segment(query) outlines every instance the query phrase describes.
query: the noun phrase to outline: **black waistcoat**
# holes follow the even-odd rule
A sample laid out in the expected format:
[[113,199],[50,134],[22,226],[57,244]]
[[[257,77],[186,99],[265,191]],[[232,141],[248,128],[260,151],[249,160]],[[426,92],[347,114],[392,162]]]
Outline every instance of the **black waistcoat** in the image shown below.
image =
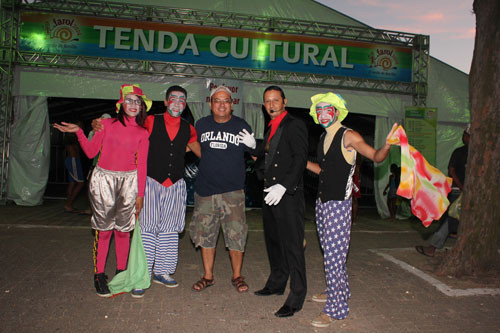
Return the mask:
[[173,141],[170,140],[166,128],[163,114],[159,115],[155,115],[154,120],[153,129],[149,138],[149,146],[147,171],[147,175],[162,184],[169,177],[173,184],[183,177],[184,171],[184,159],[186,146],[190,138],[190,124],[181,118],[179,131]]
[[342,141],[343,135],[347,128],[341,127],[336,133],[326,154],[324,154],[324,143],[326,135],[322,135],[318,144],[318,162],[321,168],[321,172],[319,176],[318,192],[317,196],[323,203],[331,200],[341,201],[346,199],[347,185],[353,166],[345,161],[342,151]]

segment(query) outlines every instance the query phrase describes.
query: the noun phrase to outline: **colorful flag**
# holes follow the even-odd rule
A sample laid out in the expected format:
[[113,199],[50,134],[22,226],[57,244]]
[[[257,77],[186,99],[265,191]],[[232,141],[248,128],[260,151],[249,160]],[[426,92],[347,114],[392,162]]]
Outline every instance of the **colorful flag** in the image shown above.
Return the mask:
[[400,196],[411,200],[411,209],[413,214],[420,219],[426,228],[435,220],[439,220],[442,215],[446,210],[449,204],[447,196],[451,190],[452,178],[445,176],[440,170],[429,164],[419,151],[407,143],[408,139],[402,126],[398,126],[389,138],[388,143],[401,146],[401,178],[397,193]]

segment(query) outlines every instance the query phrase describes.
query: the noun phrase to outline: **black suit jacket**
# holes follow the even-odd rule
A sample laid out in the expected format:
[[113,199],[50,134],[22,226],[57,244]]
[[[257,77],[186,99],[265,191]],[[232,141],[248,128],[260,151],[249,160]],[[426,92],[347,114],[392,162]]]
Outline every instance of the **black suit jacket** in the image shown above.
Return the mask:
[[303,187],[303,173],[306,166],[308,154],[308,138],[307,129],[304,123],[300,120],[288,114],[282,120],[277,130],[267,145],[270,132],[270,128],[267,132],[259,150],[259,158],[257,164],[264,179],[264,187],[266,188],[276,184],[280,184],[286,188],[288,194],[294,194],[297,189]]

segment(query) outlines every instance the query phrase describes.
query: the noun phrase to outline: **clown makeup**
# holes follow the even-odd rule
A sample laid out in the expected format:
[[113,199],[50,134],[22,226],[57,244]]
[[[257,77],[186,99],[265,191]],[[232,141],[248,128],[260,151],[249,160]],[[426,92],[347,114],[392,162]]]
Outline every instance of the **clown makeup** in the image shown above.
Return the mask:
[[175,91],[171,92],[168,98],[165,102],[165,104],[170,115],[174,117],[179,117],[182,113],[184,110],[186,106],[186,97],[184,93],[178,91]]
[[141,110],[141,97],[131,94],[127,94],[129,95],[126,95],[124,100],[123,107],[125,113],[128,117],[133,118],[137,116]]
[[323,127],[326,128],[335,123],[338,118],[338,113],[336,109],[330,104],[325,102],[321,102],[316,105],[316,111],[319,124]]

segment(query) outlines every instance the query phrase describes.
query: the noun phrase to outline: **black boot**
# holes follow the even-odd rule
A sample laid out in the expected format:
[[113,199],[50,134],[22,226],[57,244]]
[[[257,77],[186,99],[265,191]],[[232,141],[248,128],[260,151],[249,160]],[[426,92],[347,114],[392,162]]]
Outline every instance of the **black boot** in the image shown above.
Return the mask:
[[109,297],[112,295],[108,287],[107,282],[107,277],[104,273],[94,274],[94,283],[96,290],[98,296],[105,297]]

